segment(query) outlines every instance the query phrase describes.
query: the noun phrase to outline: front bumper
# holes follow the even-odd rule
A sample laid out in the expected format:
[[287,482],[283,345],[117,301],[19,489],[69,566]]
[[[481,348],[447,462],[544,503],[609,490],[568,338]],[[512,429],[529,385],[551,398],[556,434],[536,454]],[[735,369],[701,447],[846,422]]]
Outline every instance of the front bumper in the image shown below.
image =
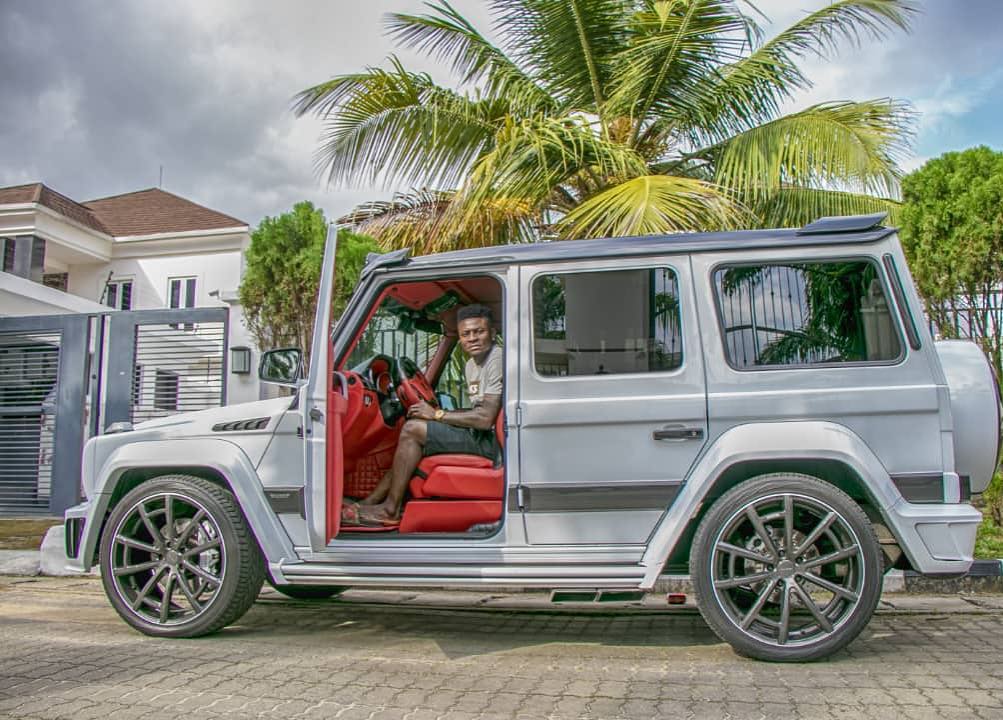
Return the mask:
[[888,510],[888,520],[914,570],[925,575],[959,575],[967,572],[972,563],[977,530],[983,515],[967,503],[918,504],[906,502],[903,498]]
[[87,501],[66,510],[64,514],[65,540],[65,549],[68,560],[67,569],[79,572],[88,572],[96,562],[96,548],[97,540],[100,530],[100,523],[95,527],[96,508],[92,502]]

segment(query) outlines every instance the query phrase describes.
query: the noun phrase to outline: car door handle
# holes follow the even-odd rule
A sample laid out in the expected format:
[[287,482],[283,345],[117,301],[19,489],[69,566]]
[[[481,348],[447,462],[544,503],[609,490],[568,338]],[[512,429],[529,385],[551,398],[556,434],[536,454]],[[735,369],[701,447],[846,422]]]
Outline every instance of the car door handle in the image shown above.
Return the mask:
[[703,428],[684,427],[675,427],[673,428],[665,428],[652,432],[653,440],[662,441],[695,440],[704,438],[704,432]]

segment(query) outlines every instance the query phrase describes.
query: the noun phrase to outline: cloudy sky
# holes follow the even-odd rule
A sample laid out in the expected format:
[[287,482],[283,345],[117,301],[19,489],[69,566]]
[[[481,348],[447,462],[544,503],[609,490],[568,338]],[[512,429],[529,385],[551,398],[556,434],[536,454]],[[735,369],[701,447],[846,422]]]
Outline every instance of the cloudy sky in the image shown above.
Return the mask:
[[[284,212],[299,200],[310,199],[334,218],[362,201],[390,195],[390,188],[328,187],[314,173],[313,156],[321,126],[314,118],[295,119],[289,110],[291,97],[299,90],[335,75],[382,64],[393,48],[383,33],[382,16],[389,11],[421,12],[420,0],[290,0],[171,0],[0,0],[0,187],[39,181],[79,201],[157,186],[163,169],[163,188],[255,224],[264,216]],[[795,108],[819,101],[889,96],[909,100],[921,114],[910,169],[943,152],[983,144],[1003,150],[1003,42],[1003,0],[925,0],[911,33],[844,49],[835,59],[807,63],[815,87],[795,101]],[[825,0],[757,0],[778,30]],[[481,28],[490,29],[491,17],[482,0],[453,0],[454,6]],[[448,73],[423,58],[402,51],[406,65],[448,83]]]

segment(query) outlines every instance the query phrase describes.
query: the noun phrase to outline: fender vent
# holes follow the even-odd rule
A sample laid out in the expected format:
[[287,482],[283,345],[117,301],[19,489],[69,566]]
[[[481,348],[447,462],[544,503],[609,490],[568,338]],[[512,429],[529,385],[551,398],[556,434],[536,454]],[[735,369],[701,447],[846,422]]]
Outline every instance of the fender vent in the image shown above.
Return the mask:
[[263,429],[267,426],[270,419],[268,416],[263,418],[259,418],[244,420],[233,421],[217,424],[212,427],[212,432],[246,431]]

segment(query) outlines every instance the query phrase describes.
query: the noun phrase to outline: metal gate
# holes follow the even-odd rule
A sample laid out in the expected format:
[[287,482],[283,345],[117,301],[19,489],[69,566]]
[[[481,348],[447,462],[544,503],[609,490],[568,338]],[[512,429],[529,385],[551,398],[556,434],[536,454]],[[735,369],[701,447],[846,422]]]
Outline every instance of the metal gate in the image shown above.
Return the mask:
[[0,317],[0,516],[57,515],[80,501],[81,452],[86,437],[104,432],[111,423],[125,421],[136,423],[156,417],[225,405],[226,399],[228,308],[124,311],[103,315],[63,315],[28,317]]
[[168,415],[226,405],[228,310],[224,308],[197,309],[153,310],[115,313],[109,316],[107,381],[102,427],[124,421],[135,423]]
[[75,315],[0,319],[0,515],[55,515],[79,501],[80,453],[84,439],[85,405],[89,353],[90,317]]

